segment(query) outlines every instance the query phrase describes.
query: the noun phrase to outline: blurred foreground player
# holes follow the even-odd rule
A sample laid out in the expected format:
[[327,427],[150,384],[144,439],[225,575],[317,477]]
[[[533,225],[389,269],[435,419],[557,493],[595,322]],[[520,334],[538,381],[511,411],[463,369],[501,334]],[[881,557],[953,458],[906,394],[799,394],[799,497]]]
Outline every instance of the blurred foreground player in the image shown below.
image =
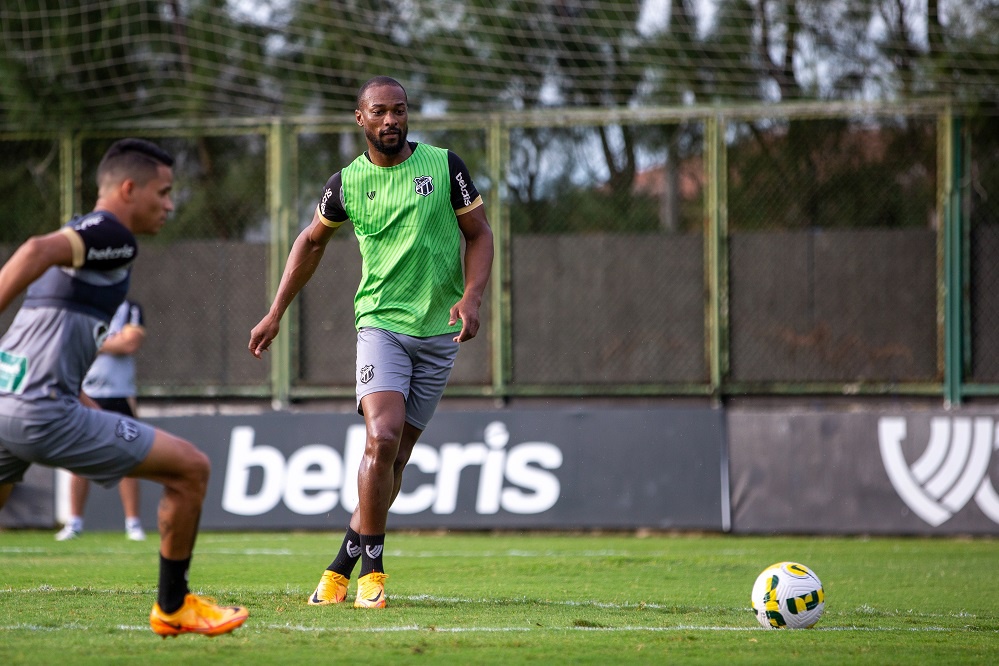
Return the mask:
[[172,157],[156,145],[139,139],[125,139],[112,144],[98,167],[98,198],[93,213],[75,219],[58,231],[27,239],[0,270],[0,313],[27,289],[23,302],[9,330],[0,340],[0,508],[31,463],[60,467],[107,486],[126,476],[146,478],[164,486],[157,519],[161,536],[158,599],[149,615],[152,631],[164,637],[188,632],[215,635],[231,632],[248,618],[245,607],[221,607],[188,591],[187,576],[210,471],[210,459],[190,442],[122,415],[103,411],[80,390],[82,382],[108,332],[108,323],[127,294],[132,262],[138,251],[135,234],[156,234],[173,208],[171,196],[173,180]]
[[362,278],[355,297],[357,407],[367,424],[365,449],[358,473],[358,507],[354,511],[337,555],[324,573],[308,604],[323,605],[345,602],[350,575],[361,561],[354,607],[385,608],[383,552],[389,508],[401,490],[403,471],[417,442],[439,404],[461,343],[474,338],[479,328],[479,309],[493,260],[493,239],[482,201],[462,160],[449,150],[407,140],[409,106],[406,92],[396,80],[383,76],[370,79],[358,92],[355,120],[363,130],[368,150],[328,179],[310,225],[296,239],[269,312],[251,332],[249,351],[259,359],[278,334],[280,321],[289,304],[313,274],[334,231],[349,219],[353,223],[363,262]]

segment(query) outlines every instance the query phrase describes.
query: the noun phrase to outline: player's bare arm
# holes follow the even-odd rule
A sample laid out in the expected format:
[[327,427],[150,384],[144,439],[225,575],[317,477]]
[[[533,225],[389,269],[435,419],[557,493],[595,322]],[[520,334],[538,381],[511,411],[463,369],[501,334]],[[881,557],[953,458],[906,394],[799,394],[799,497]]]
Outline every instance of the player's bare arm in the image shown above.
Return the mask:
[[458,223],[465,240],[465,287],[463,296],[450,310],[450,325],[461,319],[462,329],[454,340],[460,343],[471,339],[476,336],[479,328],[479,310],[483,294],[491,272],[494,250],[492,233],[486,218],[484,206],[479,206],[458,216]]
[[[49,268],[56,265],[69,266],[74,265],[75,256],[73,240],[75,232],[68,230],[60,230],[44,235],[31,237],[20,246],[0,270],[0,312],[4,311],[16,297]],[[79,245],[79,252],[82,260],[82,240]]]
[[81,391],[79,395],[79,400],[84,406],[89,408],[98,410],[102,409],[98,403],[86,393]]
[[255,358],[262,358],[262,354],[268,349],[280,330],[280,321],[287,308],[299,292],[311,278],[322,259],[327,244],[334,234],[337,227],[331,227],[323,222],[317,211],[314,216],[311,224],[299,234],[293,245],[276,294],[269,311],[252,330],[248,349]]
[[141,347],[145,339],[145,330],[142,326],[138,326],[133,324],[126,324],[119,332],[108,336],[105,340],[100,349],[100,353],[114,354],[119,355],[131,355],[136,353]]

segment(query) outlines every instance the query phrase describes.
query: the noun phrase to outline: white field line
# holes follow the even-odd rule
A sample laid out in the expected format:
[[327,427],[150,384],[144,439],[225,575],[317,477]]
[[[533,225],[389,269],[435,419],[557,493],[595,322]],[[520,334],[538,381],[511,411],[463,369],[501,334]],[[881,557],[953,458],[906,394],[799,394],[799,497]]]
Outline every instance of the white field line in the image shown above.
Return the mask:
[[[393,595],[392,599],[435,604],[459,604],[496,606],[503,605],[531,605],[547,607],[566,607],[593,608],[609,610],[633,610],[637,609],[668,610],[677,608],[676,604],[663,604],[652,602],[622,602],[616,603],[591,600],[554,600],[532,599],[524,597],[484,598],[480,599],[429,595]],[[0,599],[6,594],[28,594],[32,593],[47,594],[86,591],[113,596],[155,595],[156,588],[138,589],[96,589],[85,586],[57,587],[43,584],[37,587],[15,589],[8,587],[0,587]],[[916,612],[906,609],[888,609],[876,611],[867,605],[854,609],[854,614],[860,617],[879,615],[887,617],[922,618],[975,619],[977,615],[969,612],[941,613]],[[238,597],[240,591],[212,589],[212,596]],[[308,592],[294,585],[278,593],[305,596]],[[715,612],[728,610],[719,606],[692,607],[694,611]],[[839,630],[869,630],[862,628],[850,626],[837,628]],[[739,607],[731,610],[748,613],[748,608]],[[577,627],[580,630],[601,628]],[[203,592],[195,587],[193,591],[199,594]],[[945,628],[933,628],[929,630],[949,630]],[[677,628],[671,626],[664,629]]]
[[[237,631],[241,633],[264,633],[277,630],[315,634],[334,633],[338,635],[353,634],[421,633],[425,634],[504,633],[561,633],[584,632],[621,633],[704,632],[763,632],[768,631],[760,627],[701,626],[697,625],[595,627],[451,627],[408,625],[389,627],[348,628],[344,627],[322,627],[287,624],[271,624],[255,625],[251,621]],[[912,633],[929,633],[948,632],[959,633],[971,630],[940,627],[918,627],[902,628],[834,626],[814,628],[810,631],[825,632]],[[26,623],[10,625],[0,625],[0,631],[50,632],[73,631],[87,632],[96,630],[105,631],[106,627],[92,627],[76,622],[64,624],[43,626]],[[151,631],[148,625],[119,625],[115,628],[120,631],[146,633]]]
[[[384,557],[421,559],[434,558],[464,558],[468,559],[517,558],[586,557],[666,557],[671,554],[667,551],[652,551],[634,552],[623,550],[583,550],[579,551],[563,550],[528,551],[517,549],[506,550],[468,551],[445,550],[423,551],[384,550]],[[200,546],[195,549],[195,555],[290,556],[312,555],[314,551],[297,550],[285,548],[250,548],[211,546]],[[65,554],[66,545],[53,545],[52,547],[42,546],[23,547],[19,546],[0,546],[0,554],[27,554],[34,555]],[[134,549],[105,548],[89,551],[87,555],[136,554]]]

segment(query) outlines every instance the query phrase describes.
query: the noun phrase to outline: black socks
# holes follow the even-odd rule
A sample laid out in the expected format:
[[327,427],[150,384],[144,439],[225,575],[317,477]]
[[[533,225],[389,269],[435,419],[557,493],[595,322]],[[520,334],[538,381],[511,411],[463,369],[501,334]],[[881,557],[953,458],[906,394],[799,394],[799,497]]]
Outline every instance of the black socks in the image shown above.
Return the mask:
[[361,557],[361,564],[360,577],[366,575],[375,571],[384,573],[384,567],[382,561],[385,534],[377,535],[360,535],[360,543],[362,548]]
[[339,551],[332,563],[326,568],[350,579],[353,570],[361,556],[361,538],[349,525]]
[[165,558],[161,553],[160,562],[158,597],[158,603],[163,612],[169,614],[176,612],[184,603],[185,596],[189,593],[188,582],[188,574],[191,558],[189,557],[183,560],[172,560]]

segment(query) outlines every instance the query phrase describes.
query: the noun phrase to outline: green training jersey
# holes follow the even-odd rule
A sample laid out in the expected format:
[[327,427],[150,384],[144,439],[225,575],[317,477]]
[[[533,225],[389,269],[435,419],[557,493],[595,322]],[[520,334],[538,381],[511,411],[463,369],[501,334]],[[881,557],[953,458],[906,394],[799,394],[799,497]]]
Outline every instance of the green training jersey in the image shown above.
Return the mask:
[[463,296],[464,286],[460,247],[460,232],[451,199],[448,151],[419,142],[411,156],[402,163],[391,167],[378,167],[363,154],[341,171],[343,207],[354,227],[362,258],[362,276],[355,298],[355,322],[357,327],[375,327],[417,337],[427,337],[460,331],[461,324],[449,325],[450,309]]

